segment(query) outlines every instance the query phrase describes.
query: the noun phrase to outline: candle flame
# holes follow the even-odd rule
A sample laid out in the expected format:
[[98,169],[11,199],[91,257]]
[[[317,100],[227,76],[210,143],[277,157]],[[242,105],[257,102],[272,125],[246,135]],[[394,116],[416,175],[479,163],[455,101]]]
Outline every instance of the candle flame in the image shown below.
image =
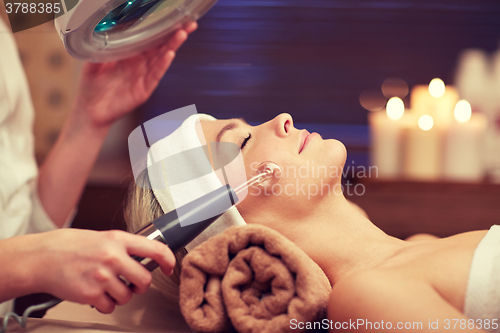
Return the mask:
[[419,118],[418,123],[419,128],[425,131],[429,131],[434,126],[434,122],[432,117],[429,115],[423,115]]
[[393,120],[397,120],[401,118],[403,116],[405,109],[404,102],[398,97],[392,97],[388,102],[386,108],[386,112],[388,117]]
[[467,122],[471,118],[472,112],[472,108],[469,102],[465,100],[461,100],[457,102],[457,103],[454,110],[454,116],[457,121],[461,123],[463,123]]
[[433,97],[438,98],[442,97],[445,93],[445,86],[444,82],[440,79],[438,78],[436,78],[432,80],[429,85],[429,92]]

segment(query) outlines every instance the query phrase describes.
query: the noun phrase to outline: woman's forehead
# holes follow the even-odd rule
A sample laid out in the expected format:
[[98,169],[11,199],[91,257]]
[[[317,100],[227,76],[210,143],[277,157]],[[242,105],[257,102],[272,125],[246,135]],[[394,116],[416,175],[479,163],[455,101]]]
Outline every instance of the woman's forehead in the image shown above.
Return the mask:
[[241,125],[247,123],[242,119],[234,118],[232,119],[223,119],[212,121],[204,121],[206,120],[201,121],[201,124],[204,135],[207,142],[214,142],[218,141],[225,130],[228,130],[236,128]]
[[200,122],[203,132],[204,135],[207,142],[214,142],[218,132],[224,125],[228,120],[216,120],[214,121],[204,120]]

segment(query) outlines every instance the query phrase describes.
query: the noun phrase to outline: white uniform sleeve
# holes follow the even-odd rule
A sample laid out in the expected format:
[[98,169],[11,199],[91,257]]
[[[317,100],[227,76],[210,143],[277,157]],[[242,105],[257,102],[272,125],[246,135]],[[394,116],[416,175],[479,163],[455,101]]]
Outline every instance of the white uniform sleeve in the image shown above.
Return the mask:
[[[9,29],[0,18],[0,239],[28,233],[50,231],[58,228],[48,216],[39,199],[37,188],[38,171],[34,155],[34,138],[33,134],[34,112],[28,85],[13,36]],[[68,226],[73,216],[64,225]]]

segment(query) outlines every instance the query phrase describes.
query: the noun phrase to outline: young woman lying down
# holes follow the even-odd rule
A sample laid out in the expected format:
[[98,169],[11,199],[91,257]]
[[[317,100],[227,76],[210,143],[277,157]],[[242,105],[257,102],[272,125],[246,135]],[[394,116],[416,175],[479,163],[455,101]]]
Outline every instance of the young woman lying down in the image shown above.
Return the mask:
[[[398,323],[423,323],[411,328],[418,332],[434,331],[438,322],[438,331],[498,331],[500,312],[500,226],[494,226],[489,230],[468,232],[441,239],[430,237],[414,237],[406,241],[389,236],[374,225],[360,209],[349,202],[339,190],[343,166],[346,160],[346,148],[338,140],[325,140],[318,134],[296,129],[290,114],[281,114],[273,119],[258,126],[252,126],[240,119],[218,120],[206,115],[196,115],[202,122],[191,122],[191,126],[201,125],[202,131],[185,133],[196,133],[200,142],[230,142],[240,145],[245,166],[249,177],[257,162],[272,161],[282,168],[279,184],[281,191],[276,188],[271,193],[263,191],[258,195],[251,188],[245,199],[237,205],[237,210],[248,224],[260,224],[276,230],[298,245],[324,271],[332,286],[327,316],[334,322],[355,322],[361,319],[367,322],[378,323],[378,328],[397,328]],[[154,191],[135,187],[127,209],[131,229],[136,229],[164,213]],[[155,272],[155,283],[175,296],[178,273],[169,278]],[[360,326],[355,331],[370,331],[370,326]],[[174,140],[183,140],[180,134]]]

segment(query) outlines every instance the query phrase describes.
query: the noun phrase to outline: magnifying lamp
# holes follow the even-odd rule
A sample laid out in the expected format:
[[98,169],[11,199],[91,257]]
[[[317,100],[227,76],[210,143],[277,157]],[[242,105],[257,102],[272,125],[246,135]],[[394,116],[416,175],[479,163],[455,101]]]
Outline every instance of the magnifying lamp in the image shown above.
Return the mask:
[[78,59],[96,62],[104,62],[118,60],[136,55],[163,43],[172,33],[182,27],[185,22],[195,21],[201,17],[215,4],[217,0],[109,0],[80,0],[76,6],[67,13],[55,19],[55,26],[69,54]]

